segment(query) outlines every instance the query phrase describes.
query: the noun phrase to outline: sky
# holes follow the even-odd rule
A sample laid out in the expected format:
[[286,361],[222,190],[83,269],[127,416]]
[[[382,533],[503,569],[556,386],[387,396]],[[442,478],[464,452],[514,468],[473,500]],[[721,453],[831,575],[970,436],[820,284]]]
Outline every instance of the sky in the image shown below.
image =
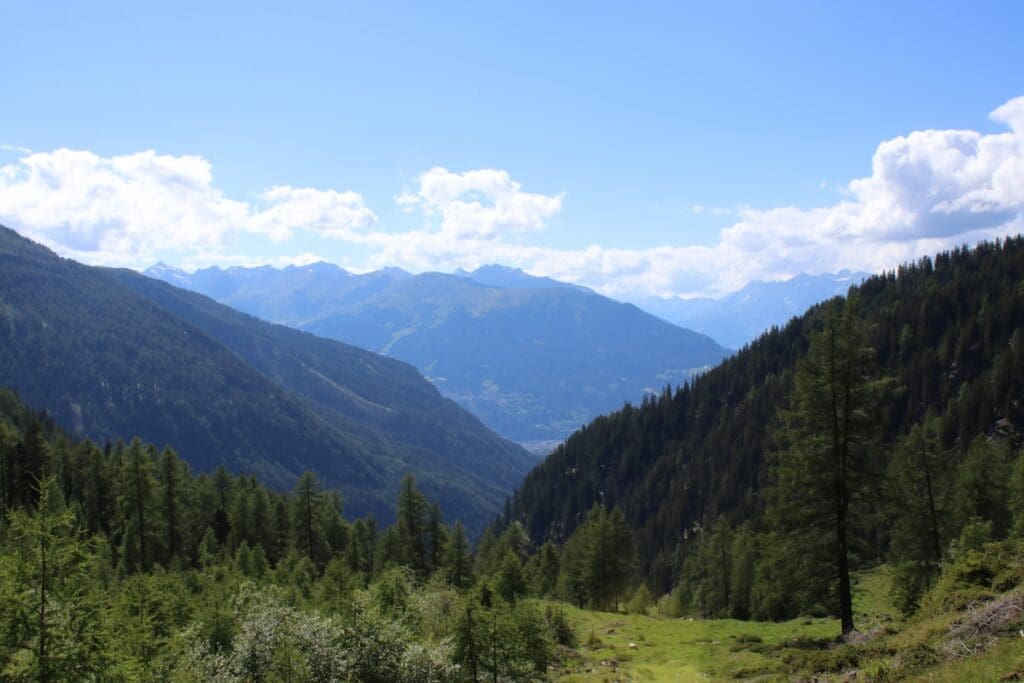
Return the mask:
[[741,3],[346,3],[89,3],[0,1],[0,93],[0,222],[80,262],[144,269],[160,260],[183,268],[329,261],[358,272],[393,265],[417,272],[500,263],[594,288],[616,298],[719,296],[754,280],[784,279],[800,272],[878,271],[947,247],[1024,231],[1024,3]]

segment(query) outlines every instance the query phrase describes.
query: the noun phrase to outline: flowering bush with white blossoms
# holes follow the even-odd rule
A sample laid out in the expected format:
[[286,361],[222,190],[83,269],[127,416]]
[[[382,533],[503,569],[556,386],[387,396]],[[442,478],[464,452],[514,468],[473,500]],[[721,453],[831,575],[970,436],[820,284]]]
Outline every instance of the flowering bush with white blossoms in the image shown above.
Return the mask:
[[353,616],[344,623],[339,618],[296,609],[286,604],[278,590],[245,584],[234,602],[236,631],[229,648],[218,652],[203,635],[198,623],[188,627],[180,640],[181,654],[175,674],[177,681],[205,680],[217,683],[254,682],[283,680],[313,683],[343,681],[415,683],[439,683],[453,679],[458,669],[452,662],[451,649],[447,643],[427,644],[417,642],[406,627],[381,615],[366,593],[354,595]]

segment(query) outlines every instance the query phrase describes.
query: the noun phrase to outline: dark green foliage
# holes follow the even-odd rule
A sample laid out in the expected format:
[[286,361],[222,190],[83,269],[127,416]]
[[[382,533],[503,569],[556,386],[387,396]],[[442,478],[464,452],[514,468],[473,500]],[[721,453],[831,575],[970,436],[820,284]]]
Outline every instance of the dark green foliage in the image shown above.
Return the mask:
[[448,581],[455,587],[461,589],[471,585],[473,578],[473,557],[467,536],[461,522],[457,521],[451,536],[451,541],[448,547],[445,568]]
[[541,597],[550,597],[555,590],[560,570],[560,560],[557,549],[552,542],[546,541],[537,555],[533,573],[533,593]]
[[553,655],[551,630],[545,618],[535,606],[526,600],[512,605],[496,595],[485,585],[478,591],[468,595],[455,630],[455,660],[462,668],[465,681],[531,680],[545,673]]
[[429,546],[428,529],[428,504],[426,498],[416,487],[415,478],[408,473],[402,480],[399,491],[396,523],[397,541],[400,548],[400,562],[422,576],[428,572],[428,550]]
[[332,549],[328,547],[325,532],[327,520],[325,501],[319,482],[314,474],[308,471],[299,478],[292,495],[292,519],[293,535],[297,548],[308,560],[317,565],[324,564]]
[[710,529],[702,533],[696,552],[690,555],[684,564],[682,585],[683,593],[680,597],[686,607],[704,617],[721,617],[729,615],[734,602],[731,595],[733,562],[732,554],[734,545],[733,534],[726,519],[719,517]]
[[523,569],[521,561],[511,550],[505,554],[495,579],[495,589],[498,595],[506,602],[513,604],[526,593],[527,585],[523,573]]
[[[348,507],[359,516],[371,512],[381,519],[393,519],[394,483],[406,471],[415,472],[424,488],[475,533],[499,510],[500,503],[534,461],[526,452],[489,431],[479,421],[444,398],[412,366],[350,346],[254,319],[203,297],[127,271],[90,268],[62,258],[0,226],[0,372],[0,385],[15,388],[31,405],[46,408],[67,431],[102,442],[137,435],[146,442],[171,445],[197,470],[210,472],[220,464],[235,472],[245,472],[276,488],[290,488],[305,469],[315,470],[328,485],[343,489]],[[0,483],[6,496],[30,495],[33,478],[51,455],[36,448],[31,437],[13,455],[0,449]]]
[[[45,419],[31,414],[10,392],[0,391],[0,430],[6,452],[32,438],[45,457],[35,466],[41,483],[35,492],[0,511],[0,679],[16,681],[101,680],[338,680],[432,682],[457,680],[452,643],[479,642],[479,672],[519,680],[543,674],[552,656],[553,633],[567,643],[566,624],[544,617],[528,599],[523,563],[531,558],[523,528],[513,527],[495,542],[503,554],[497,571],[473,593],[473,558],[462,523],[448,530],[438,505],[426,499],[409,476],[398,497],[404,519],[380,533],[372,516],[350,523],[342,517],[340,494],[322,488],[312,473],[302,476],[291,494],[273,493],[250,476],[234,476],[221,468],[212,475],[192,475],[169,447],[161,452],[137,439],[101,451],[89,442],[75,443]],[[466,604],[478,605],[483,621],[469,628],[458,625]],[[375,566],[374,557],[391,558]]]
[[769,480],[767,522],[783,535],[797,541],[792,545],[801,558],[814,557],[812,564],[793,560],[792,567],[806,566],[812,573],[798,577],[806,586],[817,582],[822,588],[816,601],[828,602],[828,594],[836,595],[843,633],[853,630],[851,562],[856,535],[867,528],[865,516],[877,505],[880,490],[878,472],[881,441],[879,409],[882,399],[882,386],[875,379],[874,353],[868,343],[866,326],[859,318],[859,298],[852,296],[844,303],[835,301],[825,305],[824,328],[813,335],[807,355],[797,364],[791,408],[783,413],[785,425],[776,438],[784,447],[772,456]]
[[88,547],[77,536],[74,516],[67,508],[56,479],[48,478],[37,487],[38,512],[34,514],[17,508],[10,513],[8,534],[11,555],[0,558],[0,592],[3,598],[2,617],[4,627],[0,646],[3,680],[22,681],[55,681],[88,679],[100,673],[105,664],[103,651],[95,637],[99,628],[100,612],[88,574]]
[[557,584],[557,593],[564,599],[579,606],[588,605],[598,609],[618,611],[619,601],[624,598],[634,569],[635,553],[632,542],[632,535],[618,509],[609,512],[599,506],[594,506],[588,514],[586,520],[566,542],[560,563],[561,569]]
[[951,453],[941,445],[939,430],[939,420],[930,416],[924,422],[914,426],[906,437],[895,447],[889,467],[889,478],[893,499],[898,501],[898,507],[894,510],[890,553],[895,565],[893,592],[894,603],[902,612],[909,613],[915,609],[921,597],[937,577],[945,553],[951,523],[948,499],[951,485]]
[[[514,497],[509,521],[521,521],[533,539],[566,542],[595,503],[620,508],[636,540],[640,573],[657,593],[673,589],[704,530],[723,515],[733,527],[749,519],[762,534],[769,452],[778,451],[790,434],[780,429],[779,408],[792,404],[798,365],[835,303],[818,305],[780,329],[774,329],[690,384],[597,419],[573,435],[528,476]],[[878,448],[869,453],[871,470],[887,472],[894,445],[931,414],[937,420],[928,428],[937,439],[932,459],[941,461],[938,486],[960,491],[936,505],[936,515],[954,527],[939,536],[955,537],[967,514],[993,514],[997,535],[1011,527],[1008,458],[999,443],[1019,444],[1024,427],[1024,330],[1024,238],[1017,237],[940,254],[871,278],[855,289],[860,303],[858,316],[868,327],[865,345],[873,350],[878,376],[892,378],[877,406]],[[749,612],[755,616],[782,617],[820,601],[822,607],[837,604],[824,586],[786,583],[803,562],[809,575],[822,576],[821,566],[795,542],[796,564],[787,560],[788,540],[773,536],[758,544],[765,556],[757,562]],[[877,561],[889,555],[890,528],[879,515],[871,514],[856,522],[858,537],[851,545],[851,562]],[[888,502],[879,496],[871,513],[900,512],[899,497],[921,483],[905,479]],[[579,570],[562,562],[563,595],[577,594]],[[994,452],[977,452],[965,463],[971,442],[980,435],[992,440]],[[987,495],[976,496],[989,476],[982,464],[992,464],[1001,478]],[[900,562],[904,550],[893,546],[893,559]],[[961,462],[967,467],[959,484]]]
[[1009,487],[1013,455],[1010,445],[1004,441],[990,441],[980,434],[970,444],[966,456],[958,470],[953,496],[957,520],[962,525],[978,518],[990,522],[994,536],[1002,539],[1008,532],[1011,525],[1009,505]]
[[1024,452],[1018,452],[1009,483],[1009,497],[1008,504],[1013,521],[1012,536],[1024,539]]

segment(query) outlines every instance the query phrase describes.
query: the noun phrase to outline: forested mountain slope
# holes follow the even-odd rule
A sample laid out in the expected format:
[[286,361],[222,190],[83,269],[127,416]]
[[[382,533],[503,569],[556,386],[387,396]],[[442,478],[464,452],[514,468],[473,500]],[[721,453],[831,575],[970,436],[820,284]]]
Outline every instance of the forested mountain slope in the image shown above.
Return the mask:
[[708,337],[665,322],[629,304],[613,301],[588,290],[494,265],[455,275],[432,273],[413,275],[392,269],[357,275],[324,263],[304,267],[204,269],[190,275],[164,267],[151,269],[146,274],[188,287],[254,315],[411,362],[445,394],[475,414],[499,433],[544,452],[593,417],[672,383],[678,383],[719,362],[728,352]]
[[[821,326],[824,305],[816,306],[783,328],[772,330],[689,385],[599,418],[576,433],[530,473],[515,496],[506,519],[522,520],[534,539],[566,539],[595,503],[621,508],[635,533],[643,573],[662,591],[673,587],[689,543],[700,529],[720,515],[734,524],[757,518],[764,506],[760,493],[766,472],[766,454],[779,446],[772,433],[780,426],[779,410],[789,405],[796,362],[806,353],[810,333]],[[962,461],[970,443],[979,435],[997,436],[1018,445],[1024,424],[1024,239],[1017,237],[1001,242],[957,249],[869,279],[856,288],[881,374],[893,378],[882,409],[884,449],[931,413],[938,415],[941,444],[955,453],[952,468]]]
[[220,464],[255,475],[274,486],[289,486],[304,469],[312,469],[343,491],[349,511],[389,518],[397,482],[405,471],[416,472],[426,491],[443,502],[448,513],[475,527],[492,514],[532,461],[524,451],[487,430],[479,421],[444,398],[409,365],[352,347],[265,323],[204,298],[128,272],[92,268],[61,258],[5,228],[0,229],[0,383],[17,389],[28,403],[46,408],[73,433],[103,440],[137,435],[153,443],[172,444],[199,470],[209,470]]

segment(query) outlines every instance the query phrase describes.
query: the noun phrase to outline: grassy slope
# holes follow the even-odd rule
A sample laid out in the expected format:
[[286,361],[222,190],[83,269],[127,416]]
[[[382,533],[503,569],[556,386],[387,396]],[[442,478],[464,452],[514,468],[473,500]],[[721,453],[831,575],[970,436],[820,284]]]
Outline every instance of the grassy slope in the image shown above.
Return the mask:
[[[745,622],[732,620],[692,620],[588,611],[562,606],[580,641],[575,653],[567,654],[554,679],[565,682],[614,681],[804,680],[841,681],[851,669],[858,672],[857,680],[981,681],[1024,680],[1024,638],[1015,631],[1024,625],[1024,618],[1010,629],[1004,629],[988,648],[978,654],[958,659],[945,654],[951,626],[965,618],[965,611],[952,610],[902,621],[887,599],[890,584],[887,567],[860,575],[855,606],[858,628],[865,633],[874,632],[877,636],[865,644],[853,646],[833,644],[840,627],[836,619],[799,619],[782,623]],[[823,663],[839,663],[833,672],[814,672]]]
[[[566,618],[575,625],[580,642],[577,659],[570,660],[560,673],[558,681],[689,681],[732,680],[770,674],[785,680],[784,664],[770,654],[760,653],[755,645],[780,646],[795,639],[812,640],[828,637],[838,631],[838,621],[824,619],[798,620],[777,624],[728,620],[706,620],[668,619],[645,616],[583,611],[566,607]],[[636,643],[636,649],[630,649],[630,643]]]

